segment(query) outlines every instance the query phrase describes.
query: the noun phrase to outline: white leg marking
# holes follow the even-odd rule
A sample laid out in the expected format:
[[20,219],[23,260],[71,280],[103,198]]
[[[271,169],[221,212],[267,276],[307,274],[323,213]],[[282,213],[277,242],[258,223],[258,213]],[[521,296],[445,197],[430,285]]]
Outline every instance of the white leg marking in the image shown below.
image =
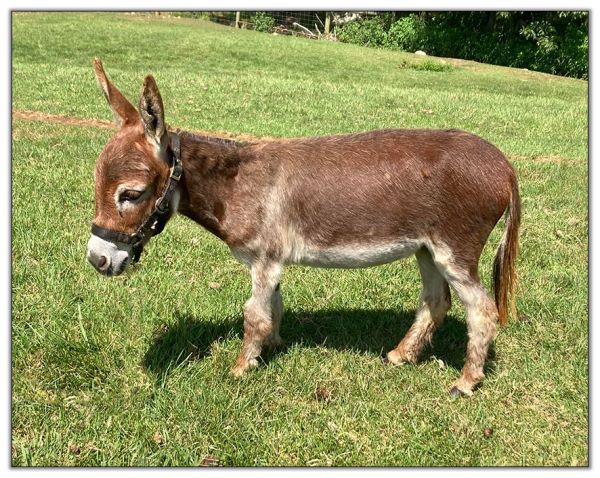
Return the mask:
[[461,393],[465,395],[471,395],[474,387],[483,380],[484,374],[483,370],[489,347],[496,333],[496,322],[498,317],[497,308],[482,285],[478,278],[471,276],[466,268],[457,265],[453,259],[451,251],[447,246],[438,243],[434,245],[430,243],[429,247],[436,265],[449,283],[454,289],[466,308],[468,333],[467,355],[461,376],[454,384],[451,393]]
[[430,342],[434,331],[440,326],[446,313],[450,307],[450,294],[447,283],[434,264],[429,251],[419,250],[416,255],[423,284],[423,288],[420,295],[420,306],[417,312],[415,321],[398,346],[388,353],[387,357],[390,362],[396,364],[407,362],[414,363],[426,344]]
[[266,263],[259,262],[252,265],[252,296],[246,303],[244,307],[244,341],[242,350],[232,371],[235,376],[240,376],[248,369],[258,365],[257,359],[261,352],[263,344],[272,336],[275,331],[273,320],[273,295],[279,282],[282,271],[282,264],[270,262]]

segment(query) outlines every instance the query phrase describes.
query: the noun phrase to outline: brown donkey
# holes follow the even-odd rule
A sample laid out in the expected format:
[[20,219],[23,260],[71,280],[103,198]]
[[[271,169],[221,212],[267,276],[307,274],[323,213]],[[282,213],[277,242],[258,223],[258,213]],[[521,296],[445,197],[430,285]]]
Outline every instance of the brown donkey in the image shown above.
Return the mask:
[[[468,340],[466,361],[462,373],[451,389],[451,395],[469,394],[484,377],[484,363],[499,320],[503,325],[514,308],[515,260],[517,256],[520,202],[516,176],[505,156],[495,147],[477,136],[457,130],[385,130],[349,135],[244,143],[167,130],[162,100],[153,76],[145,77],[138,111],[108,80],[99,59],[94,61],[95,73],[120,128],[101,153],[95,167],[95,214],[86,257],[100,273],[110,276],[121,274],[129,263],[137,259],[149,237],[160,232],[171,215],[177,211],[205,227],[228,245],[233,255],[251,269],[252,295],[244,307],[244,345],[232,371],[236,376],[257,365],[263,347],[280,344],[279,330],[283,308],[279,281],[285,264],[297,263],[320,267],[348,268],[374,266],[416,254],[423,285],[416,320],[398,346],[386,355],[391,364],[414,363],[451,306],[449,284],[467,308]],[[493,267],[494,301],[487,295],[478,275],[478,261],[490,232],[506,211],[506,225]]]

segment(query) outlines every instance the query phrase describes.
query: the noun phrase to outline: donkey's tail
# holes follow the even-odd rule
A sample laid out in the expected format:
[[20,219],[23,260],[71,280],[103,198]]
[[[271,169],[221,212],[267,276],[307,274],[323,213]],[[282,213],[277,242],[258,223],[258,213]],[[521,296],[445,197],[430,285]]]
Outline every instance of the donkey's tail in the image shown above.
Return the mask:
[[514,296],[517,277],[515,263],[518,252],[518,239],[521,214],[521,205],[517,182],[514,176],[513,177],[510,202],[507,208],[505,216],[505,227],[502,239],[497,251],[494,261],[493,268],[493,285],[495,300],[499,315],[499,320],[502,325],[506,325],[509,315],[509,310],[511,316],[516,317],[516,309]]

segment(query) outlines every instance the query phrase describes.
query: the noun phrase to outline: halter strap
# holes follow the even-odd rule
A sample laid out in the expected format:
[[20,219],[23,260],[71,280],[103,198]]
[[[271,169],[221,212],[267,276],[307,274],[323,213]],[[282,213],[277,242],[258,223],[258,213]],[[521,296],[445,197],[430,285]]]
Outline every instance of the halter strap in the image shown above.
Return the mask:
[[132,245],[134,255],[133,262],[137,262],[143,251],[143,244],[146,237],[150,232],[152,237],[162,232],[170,216],[170,204],[174,192],[181,178],[183,170],[180,148],[180,140],[177,133],[170,132],[171,167],[170,174],[161,195],[157,200],[154,208],[152,212],[144,221],[134,234],[130,234],[100,227],[93,223],[91,229],[92,234],[103,239],[116,244]]

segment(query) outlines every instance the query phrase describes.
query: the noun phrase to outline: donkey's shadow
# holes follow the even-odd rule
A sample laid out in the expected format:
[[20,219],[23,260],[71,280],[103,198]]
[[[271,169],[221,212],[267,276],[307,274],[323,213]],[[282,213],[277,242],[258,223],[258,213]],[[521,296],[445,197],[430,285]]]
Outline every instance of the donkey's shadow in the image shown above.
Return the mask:
[[[369,310],[365,309],[338,309],[321,311],[285,311],[281,327],[281,335],[285,342],[284,347],[272,352],[263,353],[262,359],[266,362],[278,359],[291,345],[298,344],[303,347],[322,347],[340,350],[350,350],[380,357],[397,345],[414,321],[414,312],[392,309]],[[242,318],[216,322],[199,319],[189,315],[175,314],[176,321],[157,333],[143,360],[143,364],[148,371],[159,377],[163,377],[186,360],[200,360],[210,354],[212,343],[224,339],[241,338],[243,329]],[[465,359],[467,340],[466,324],[449,314],[433,338],[432,345],[427,347],[421,355],[422,361],[434,356],[456,370],[461,369]],[[493,363],[487,362],[486,372],[493,370]],[[494,359],[494,350],[492,345],[489,358]]]

